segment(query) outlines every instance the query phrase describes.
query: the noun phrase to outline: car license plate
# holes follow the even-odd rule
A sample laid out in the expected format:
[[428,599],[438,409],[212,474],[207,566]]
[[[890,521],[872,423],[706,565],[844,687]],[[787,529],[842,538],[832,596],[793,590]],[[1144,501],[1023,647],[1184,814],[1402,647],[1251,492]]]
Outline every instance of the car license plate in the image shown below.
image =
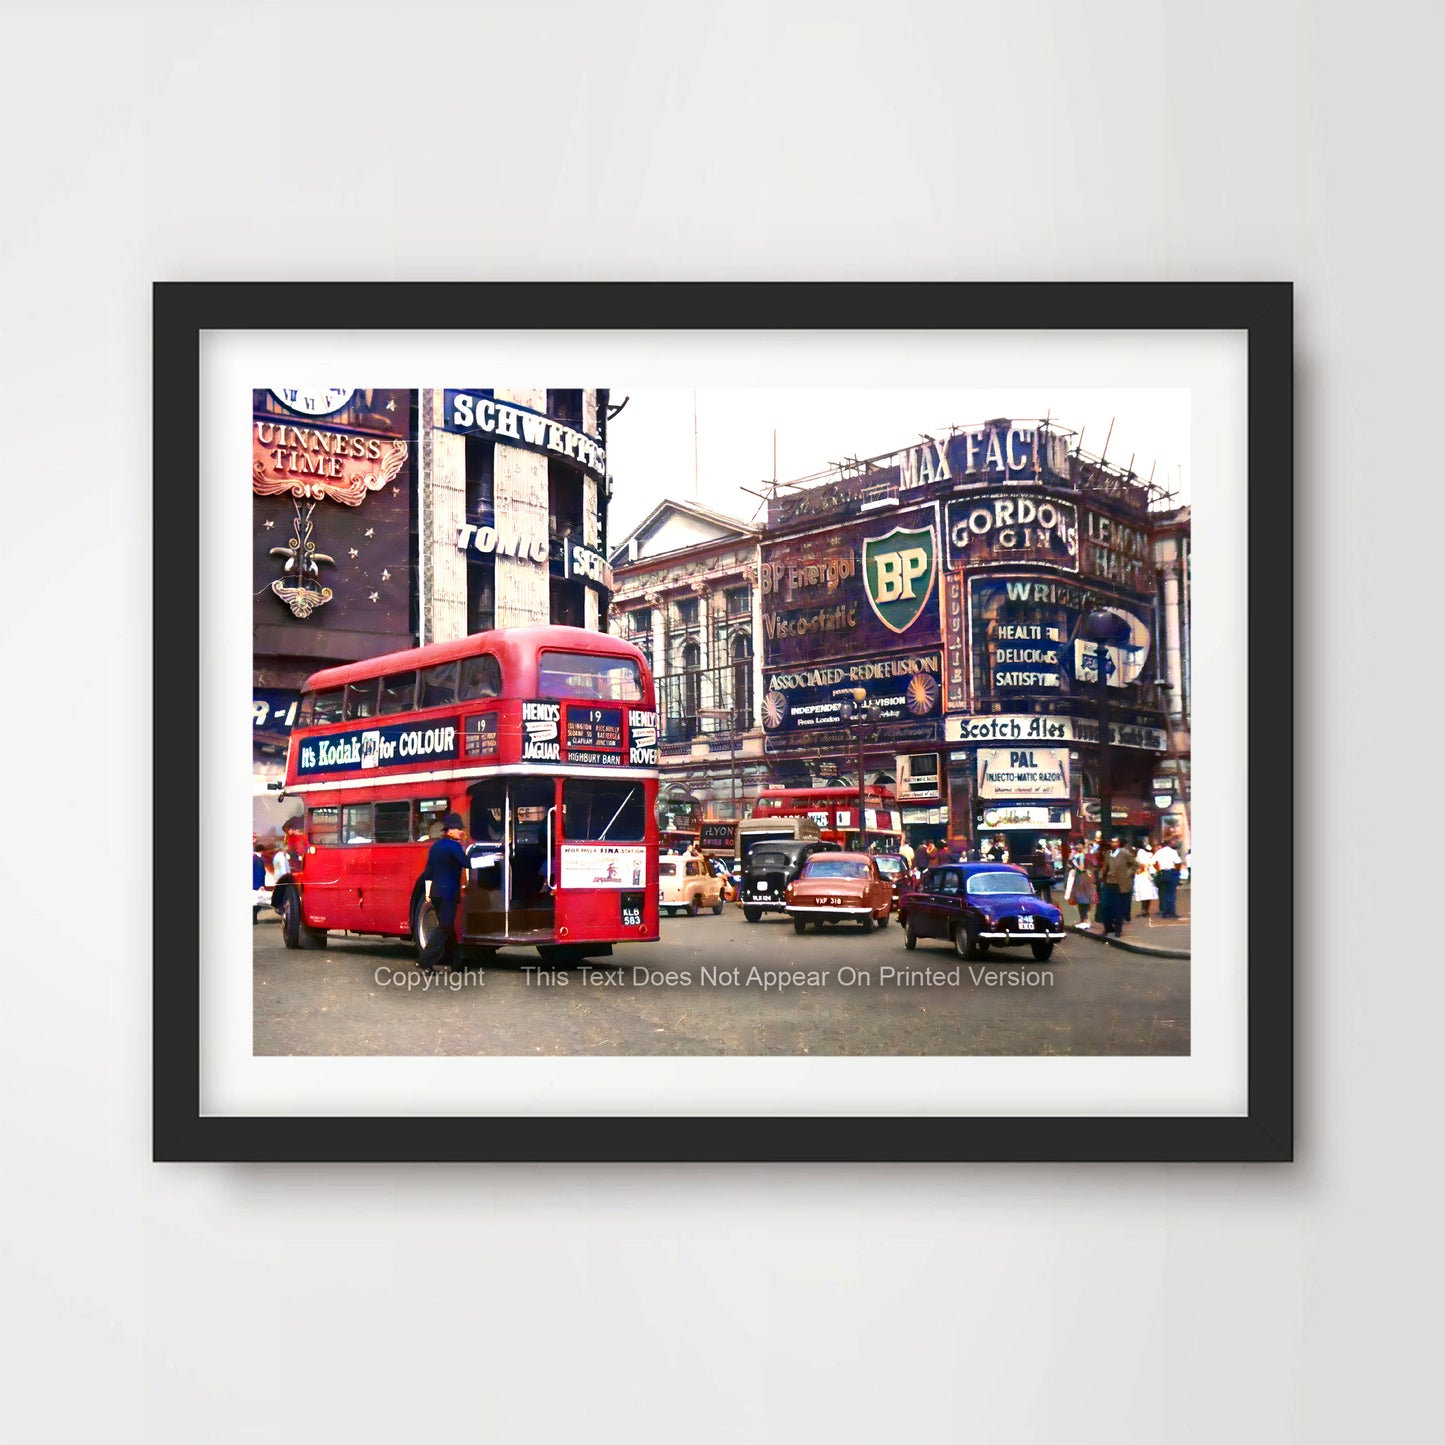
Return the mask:
[[1029,916],[1023,916],[1018,919],[1018,927],[1022,930],[1033,930],[1035,926],[1034,919]]

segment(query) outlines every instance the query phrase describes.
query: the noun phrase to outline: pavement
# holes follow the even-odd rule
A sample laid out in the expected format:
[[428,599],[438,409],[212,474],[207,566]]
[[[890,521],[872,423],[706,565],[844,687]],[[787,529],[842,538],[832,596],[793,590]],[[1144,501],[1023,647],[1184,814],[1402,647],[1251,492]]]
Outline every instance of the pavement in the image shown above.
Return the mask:
[[[1158,904],[1153,904],[1150,918],[1142,916],[1139,905],[1134,903],[1131,920],[1125,923],[1123,937],[1106,937],[1098,923],[1091,924],[1088,930],[1073,929],[1081,939],[1089,939],[1101,946],[1137,954],[1167,958],[1189,958],[1191,954],[1190,927],[1191,892],[1187,883],[1178,888],[1177,901],[1178,919],[1164,919],[1157,916]],[[1060,903],[1067,919],[1077,920],[1077,911],[1071,903]]]

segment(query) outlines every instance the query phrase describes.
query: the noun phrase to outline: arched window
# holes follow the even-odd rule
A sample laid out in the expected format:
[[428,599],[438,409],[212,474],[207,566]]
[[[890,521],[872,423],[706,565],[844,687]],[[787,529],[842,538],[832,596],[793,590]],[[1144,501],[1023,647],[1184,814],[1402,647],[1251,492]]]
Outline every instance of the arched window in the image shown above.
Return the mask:
[[752,726],[753,708],[753,676],[751,635],[745,631],[734,636],[731,647],[732,657],[733,679],[732,695],[736,729],[740,731],[747,730]]

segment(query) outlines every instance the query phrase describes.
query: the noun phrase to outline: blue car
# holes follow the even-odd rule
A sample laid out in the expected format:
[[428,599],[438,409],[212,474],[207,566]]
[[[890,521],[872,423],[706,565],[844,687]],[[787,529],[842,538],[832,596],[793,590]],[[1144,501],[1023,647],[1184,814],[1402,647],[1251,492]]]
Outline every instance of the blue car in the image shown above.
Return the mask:
[[916,887],[905,895],[899,908],[906,949],[914,950],[920,938],[951,942],[960,958],[971,961],[993,948],[1029,946],[1036,961],[1049,959],[1055,943],[1065,937],[1061,909],[1039,899],[1023,870],[1008,864],[970,863],[938,866],[926,871]]

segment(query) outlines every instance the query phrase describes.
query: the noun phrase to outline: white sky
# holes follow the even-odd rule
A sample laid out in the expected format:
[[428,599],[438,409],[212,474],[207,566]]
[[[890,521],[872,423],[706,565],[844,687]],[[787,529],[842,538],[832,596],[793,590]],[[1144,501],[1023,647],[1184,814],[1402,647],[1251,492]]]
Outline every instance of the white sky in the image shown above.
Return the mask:
[[608,457],[616,488],[609,523],[609,546],[614,546],[663,499],[696,500],[715,509],[749,519],[762,504],[739,488],[754,487],[773,474],[773,432],[777,430],[777,477],[790,481],[822,470],[847,456],[865,458],[909,446],[926,430],[943,435],[951,424],[975,424],[994,418],[1042,418],[1048,413],[1067,430],[1083,430],[1083,450],[1098,456],[1114,418],[1107,459],[1127,467],[1133,453],[1135,472],[1146,479],[1157,461],[1156,481],[1172,480],[1183,501],[1189,501],[1190,392],[1185,389],[815,390],[701,390],[697,391],[697,485],[694,489],[693,391],[640,388],[610,382],[614,406],[631,394],[626,409],[610,423]]

